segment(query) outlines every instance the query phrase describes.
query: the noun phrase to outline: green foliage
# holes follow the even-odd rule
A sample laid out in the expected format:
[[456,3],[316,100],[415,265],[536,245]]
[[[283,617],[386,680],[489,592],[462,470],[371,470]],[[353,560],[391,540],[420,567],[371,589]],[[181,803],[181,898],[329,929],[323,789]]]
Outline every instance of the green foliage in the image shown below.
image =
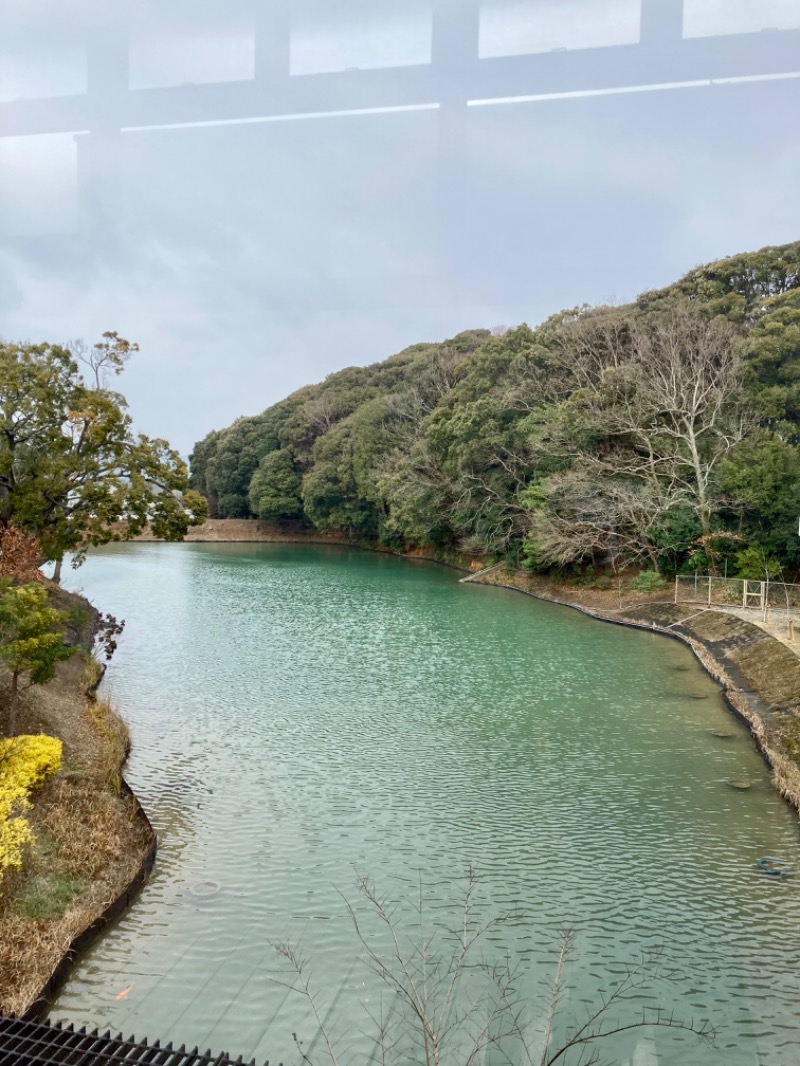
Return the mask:
[[26,674],[30,685],[43,684],[52,678],[57,663],[70,657],[77,650],[66,643],[65,628],[68,618],[67,614],[49,606],[47,592],[42,585],[34,583],[18,586],[6,582],[0,585],[0,659],[12,674],[12,688],[9,706],[8,736],[14,736],[19,683],[21,677]]
[[662,575],[657,571],[642,571],[630,581],[630,585],[636,591],[644,593],[650,593],[661,590],[667,587],[668,583]]
[[[57,560],[71,550],[79,562],[88,546],[133,536],[149,523],[156,535],[171,540],[181,539],[190,525],[204,518],[207,502],[197,491],[188,491],[186,465],[165,441],[134,434],[123,396],[104,387],[105,376],[120,372],[134,347],[115,334],[108,334],[89,356],[54,345],[0,344],[0,526],[14,525],[39,537],[44,559]],[[90,367],[95,381],[88,386],[79,372],[79,358]]]
[[622,307],[578,307],[556,314],[534,330],[525,324],[495,337],[482,330],[466,332],[440,344],[419,344],[370,367],[350,367],[296,393],[253,418],[241,419],[195,445],[191,484],[207,498],[212,514],[304,519],[320,530],[350,532],[386,544],[512,557],[535,569],[593,565],[614,572],[632,564],[671,574],[688,566],[713,570],[745,545],[761,548],[785,568],[799,569],[800,465],[800,242],[732,257],[695,269],[673,285]]
[[267,454],[261,461],[250,482],[249,491],[249,509],[259,518],[277,520],[285,518],[294,518],[302,514],[303,504],[300,496],[301,480],[295,469],[290,452],[283,450],[278,450]]
[[318,529],[325,531],[340,530],[361,535],[376,536],[379,527],[378,513],[374,503],[359,489],[357,464],[351,427],[348,422],[343,422],[318,440],[314,450],[314,462],[303,480],[303,502],[305,513]]
[[772,428],[760,427],[739,445],[719,470],[720,489],[732,503],[730,514],[744,540],[760,545],[769,554],[780,558],[787,566],[800,567],[800,539],[797,534],[800,511],[800,447],[789,439],[795,429],[782,423]]
[[762,546],[753,546],[737,553],[736,558],[737,576],[744,579],[753,580],[767,580],[778,579],[781,575],[782,568],[778,560],[768,557]]

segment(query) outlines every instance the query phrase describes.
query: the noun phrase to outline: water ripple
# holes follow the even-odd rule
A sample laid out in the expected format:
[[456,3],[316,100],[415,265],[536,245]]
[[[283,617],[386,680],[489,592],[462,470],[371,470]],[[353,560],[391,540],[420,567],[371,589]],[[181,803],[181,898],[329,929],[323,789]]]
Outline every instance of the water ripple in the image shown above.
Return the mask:
[[[313,1044],[315,1031],[303,999],[289,992],[273,945],[280,940],[301,945],[320,995],[354,1061],[365,1048],[363,1000],[373,1004],[380,990],[362,967],[345,899],[367,917],[354,885],[367,874],[398,904],[426,889],[425,921],[444,928],[454,921],[460,876],[470,863],[482,878],[477,916],[507,915],[487,939],[486,952],[514,957],[533,1009],[553,971],[558,935],[566,924],[578,931],[563,1024],[620,979],[643,952],[658,948],[677,974],[657,989],[638,992],[630,1008],[659,1005],[713,1021],[720,1033],[716,1049],[661,1034],[622,1038],[605,1052],[613,1060],[681,1066],[794,1066],[800,1040],[800,881],[759,876],[755,863],[762,854],[783,854],[800,869],[796,819],[778,798],[745,730],[727,713],[716,687],[682,646],[645,634],[600,626],[575,614],[507,593],[459,585],[452,571],[340,550],[262,546],[115,546],[96,553],[77,577],[97,604],[128,620],[125,642],[109,674],[107,688],[131,722],[134,745],[129,776],[158,829],[162,849],[153,879],[136,908],[84,959],[56,1005],[55,1017],[293,1062],[292,1031]],[[204,896],[192,888],[212,881],[219,889]],[[752,784],[747,791],[729,787],[740,778]]]

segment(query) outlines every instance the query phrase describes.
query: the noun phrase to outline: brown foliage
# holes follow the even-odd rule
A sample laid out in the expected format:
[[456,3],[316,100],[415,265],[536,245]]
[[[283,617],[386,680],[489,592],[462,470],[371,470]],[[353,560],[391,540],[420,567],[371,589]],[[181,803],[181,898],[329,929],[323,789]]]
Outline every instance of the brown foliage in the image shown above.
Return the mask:
[[42,580],[42,575],[38,568],[42,557],[40,545],[37,537],[14,526],[0,526],[0,578],[10,578],[25,583]]

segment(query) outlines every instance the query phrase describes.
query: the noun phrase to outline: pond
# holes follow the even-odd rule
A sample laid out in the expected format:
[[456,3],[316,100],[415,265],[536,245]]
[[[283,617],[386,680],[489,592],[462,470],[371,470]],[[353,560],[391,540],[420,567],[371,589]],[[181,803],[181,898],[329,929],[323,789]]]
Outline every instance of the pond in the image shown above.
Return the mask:
[[[661,1007],[684,1019],[709,1019],[718,1032],[714,1047],[666,1029],[632,1030],[602,1043],[605,1058],[634,1066],[796,1064],[800,1042],[800,878],[769,878],[755,867],[759,856],[780,855],[800,869],[797,817],[776,795],[750,737],[686,647],[663,637],[603,624],[507,590],[459,583],[460,573],[432,564],[346,549],[301,545],[134,544],[102,548],[64,582],[128,623],[103,688],[131,725],[133,749],[126,776],[151,817],[161,843],[155,874],[134,908],[82,960],[54,1006],[55,1018],[279,1062],[329,1062],[307,997],[289,987],[297,978],[275,945],[290,945],[305,963],[303,973],[343,1066],[366,1061],[372,1053],[370,1016],[398,1016],[392,990],[365,966],[350,908],[375,951],[386,947],[357,883],[367,877],[390,902],[409,958],[431,932],[436,959],[450,952],[468,869],[476,877],[475,922],[492,922],[474,960],[510,960],[516,994],[531,1014],[530,1046],[536,1056],[563,929],[575,931],[554,1032],[558,1041],[625,977],[626,968],[658,951],[669,976],[635,988],[606,1015],[615,1025]],[[466,971],[460,1000],[468,1011],[470,983],[486,979]],[[477,1061],[500,1061],[492,1045]],[[473,1011],[455,1040],[478,1018]]]

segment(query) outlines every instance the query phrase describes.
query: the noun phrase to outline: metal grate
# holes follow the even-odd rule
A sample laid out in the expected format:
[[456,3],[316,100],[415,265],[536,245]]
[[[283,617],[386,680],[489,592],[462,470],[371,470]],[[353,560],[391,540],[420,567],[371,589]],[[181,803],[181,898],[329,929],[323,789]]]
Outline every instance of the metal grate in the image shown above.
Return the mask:
[[136,1064],[143,1066],[255,1066],[255,1059],[246,1062],[241,1056],[233,1060],[227,1053],[199,1052],[197,1048],[188,1050],[183,1046],[174,1049],[171,1043],[163,1046],[157,1041],[151,1044],[145,1040],[137,1041],[132,1037],[112,1036],[109,1031],[101,1035],[97,1030],[87,1031],[85,1027],[76,1030],[73,1025],[63,1027],[61,1023],[33,1022],[9,1016],[0,1016],[0,1066],[118,1066]]

